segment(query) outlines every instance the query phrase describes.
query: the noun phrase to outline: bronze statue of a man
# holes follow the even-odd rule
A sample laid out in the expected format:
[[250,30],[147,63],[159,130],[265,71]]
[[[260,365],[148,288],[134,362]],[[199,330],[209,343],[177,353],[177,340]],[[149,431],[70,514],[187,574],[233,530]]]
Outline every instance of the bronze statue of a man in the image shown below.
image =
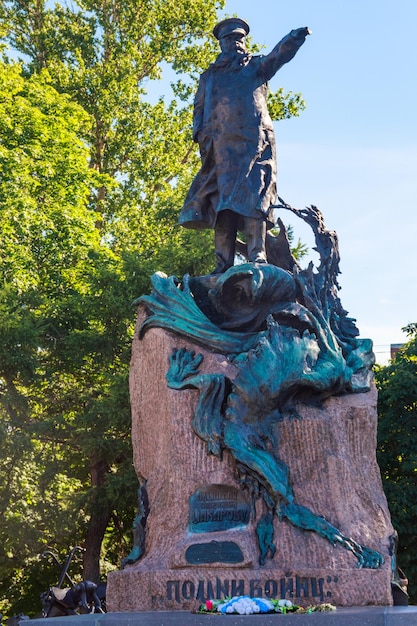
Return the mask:
[[280,41],[267,56],[251,56],[246,49],[246,37],[249,32],[249,25],[238,17],[222,20],[214,29],[213,33],[220,43],[221,53],[216,60],[201,76],[194,104],[193,139],[199,144],[202,165],[189,190],[179,218],[179,223],[188,228],[215,228],[215,249],[217,264],[213,274],[220,274],[234,265],[237,230],[245,231],[249,262],[266,263],[265,241],[266,229],[272,226],[271,206],[276,202],[276,161],[273,125],[267,107],[268,82],[282,66],[293,58],[309,32],[309,28],[300,28],[292,31]]

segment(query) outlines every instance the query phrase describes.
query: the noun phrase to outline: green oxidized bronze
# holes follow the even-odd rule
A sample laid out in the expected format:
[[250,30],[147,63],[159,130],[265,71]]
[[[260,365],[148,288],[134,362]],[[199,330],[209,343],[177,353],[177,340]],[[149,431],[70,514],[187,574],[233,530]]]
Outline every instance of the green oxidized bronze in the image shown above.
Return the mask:
[[137,513],[134,519],[133,526],[133,547],[131,551],[126,557],[122,559],[121,564],[122,569],[126,566],[134,563],[141,559],[144,553],[145,549],[146,523],[149,512],[149,504],[146,486],[146,481],[144,481],[138,489],[138,504]]
[[373,363],[372,344],[369,340],[358,340],[356,326],[342,307],[338,295],[339,254],[336,234],[325,229],[322,215],[315,206],[300,212],[282,203],[283,208],[292,210],[312,226],[321,260],[317,273],[312,266],[302,270],[294,260],[291,270],[272,264],[273,257],[291,259],[287,237],[280,238],[280,250],[276,249],[276,241],[269,241],[269,264],[245,263],[231,268],[221,275],[195,278],[184,277],[182,283],[161,274],[153,276],[153,293],[138,300],[147,307],[148,316],[141,328],[141,336],[149,327],[162,327],[215,351],[226,354],[237,368],[237,374],[233,381],[221,374],[200,374],[199,369],[203,356],[182,348],[172,353],[167,374],[168,385],[175,389],[196,388],[200,393],[192,424],[195,433],[207,443],[208,452],[221,458],[223,448],[234,456],[242,487],[249,490],[254,507],[254,498],[263,497],[265,511],[256,525],[261,565],[274,556],[273,521],[275,514],[302,529],[315,532],[334,544],[338,543],[355,554],[359,567],[378,568],[383,562],[382,555],[344,535],[324,518],[295,502],[287,465],[273,451],[279,450],[276,423],[287,416],[295,416],[295,401],[320,403],[322,399],[335,394],[368,390],[372,379],[371,367]]

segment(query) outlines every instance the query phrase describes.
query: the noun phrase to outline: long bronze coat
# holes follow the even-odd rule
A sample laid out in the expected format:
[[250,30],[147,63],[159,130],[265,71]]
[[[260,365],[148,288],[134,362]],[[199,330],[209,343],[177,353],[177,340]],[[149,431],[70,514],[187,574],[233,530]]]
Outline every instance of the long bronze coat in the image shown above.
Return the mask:
[[214,228],[219,211],[229,209],[243,217],[260,217],[269,218],[271,204],[276,203],[276,166],[275,143],[273,125],[267,107],[268,80],[286,63],[293,58],[302,43],[289,33],[267,56],[244,56],[232,65],[224,60],[225,55],[220,54],[217,60],[201,76],[194,104],[194,121],[193,136],[200,146],[202,165],[190,188],[179,218],[179,223],[188,228]]

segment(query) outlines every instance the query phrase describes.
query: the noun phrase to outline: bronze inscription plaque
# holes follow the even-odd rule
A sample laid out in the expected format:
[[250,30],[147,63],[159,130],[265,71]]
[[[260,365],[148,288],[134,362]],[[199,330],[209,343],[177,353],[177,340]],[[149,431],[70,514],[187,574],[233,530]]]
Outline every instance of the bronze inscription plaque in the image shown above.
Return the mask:
[[213,532],[220,531],[247,525],[250,520],[250,507],[240,490],[235,487],[221,484],[212,484],[199,487],[189,499],[190,511],[189,525],[191,532]]

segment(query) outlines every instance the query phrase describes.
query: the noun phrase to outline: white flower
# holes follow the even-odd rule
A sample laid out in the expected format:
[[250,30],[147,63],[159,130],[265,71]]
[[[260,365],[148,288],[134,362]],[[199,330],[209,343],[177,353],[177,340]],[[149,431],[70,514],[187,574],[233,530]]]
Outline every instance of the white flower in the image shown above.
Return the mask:
[[273,611],[274,609],[274,605],[270,600],[262,598],[257,598],[256,597],[255,602],[260,611],[260,612],[264,612]]
[[247,596],[238,596],[226,601],[219,605],[217,610],[222,613],[228,613],[226,614],[236,613],[243,615],[249,615],[257,613],[266,612],[273,610],[274,605],[268,600],[261,598],[250,598]]

